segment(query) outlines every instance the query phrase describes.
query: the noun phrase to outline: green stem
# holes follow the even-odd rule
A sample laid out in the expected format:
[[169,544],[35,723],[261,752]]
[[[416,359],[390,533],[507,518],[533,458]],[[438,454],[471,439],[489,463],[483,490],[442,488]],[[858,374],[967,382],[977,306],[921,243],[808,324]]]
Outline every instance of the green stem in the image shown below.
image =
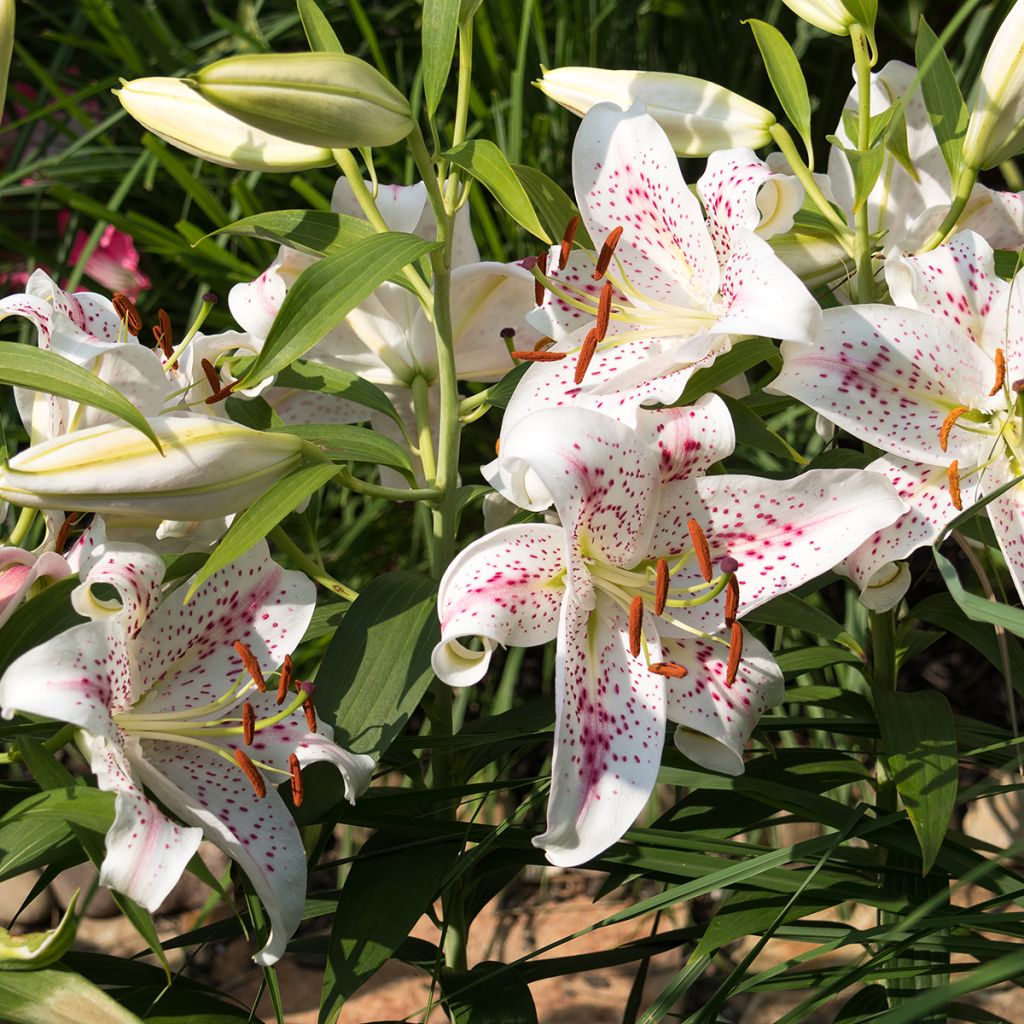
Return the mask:
[[782,125],[775,123],[770,130],[770,135],[787,161],[791,170],[804,187],[806,193],[835,231],[837,239],[851,257],[855,255],[851,240],[851,233],[849,227],[838,214],[818,185],[812,173],[803,160],[791,136]]
[[270,537],[279,548],[290,556],[292,560],[305,574],[328,590],[345,600],[353,601],[358,597],[358,593],[332,577],[304,553],[279,525],[270,532]]
[[[349,149],[333,150],[335,159],[352,189],[355,198],[371,226],[379,233],[385,233],[390,230],[380,213],[369,190],[367,189],[357,161]],[[419,273],[411,264],[403,268],[403,273],[413,288],[427,312],[431,312],[433,300],[430,288]]]
[[[871,55],[867,36],[858,24],[850,27],[850,36],[853,47],[857,74],[858,104],[857,149],[865,153],[871,146]],[[854,213],[855,235],[855,256],[857,276],[857,300],[861,303],[868,303],[874,300],[874,284],[872,260],[873,255],[868,222],[868,205],[865,200]]]
[[417,442],[419,457],[425,481],[433,481],[436,476],[436,468],[429,403],[429,386],[423,375],[418,375],[413,379],[411,388],[413,397],[415,418],[417,429]]
[[[895,639],[896,631],[896,610],[883,612],[870,612],[872,670],[871,675],[872,691],[877,694],[895,692],[897,684],[897,672]],[[879,750],[876,771],[878,801],[880,808],[886,811],[895,811],[897,803],[897,793],[883,752]]]
[[[69,724],[59,729],[55,734],[41,744],[43,748],[51,752],[59,750],[73,740],[77,727]],[[0,755],[0,764],[23,762],[23,758],[19,750],[13,749]]]
[[925,243],[919,251],[923,252],[932,250],[943,243],[956,226],[969,200],[977,179],[977,170],[965,167],[961,172],[953,195],[950,209],[941,225]]
[[[459,63],[458,86],[455,118],[452,135],[452,147],[459,145],[465,140],[470,101],[473,54],[473,26],[471,21],[459,26]],[[459,175],[453,172],[448,176],[445,187],[445,205],[450,214],[454,214],[459,196]]]
[[345,487],[358,493],[373,497],[378,497],[398,501],[420,501],[435,502],[443,495],[438,487],[414,488],[403,489],[383,486],[364,481],[356,477],[346,467],[339,467],[335,479]]
[[26,538],[34,522],[37,512],[35,508],[22,508],[17,521],[10,536],[9,545],[13,547],[17,547],[21,545]]

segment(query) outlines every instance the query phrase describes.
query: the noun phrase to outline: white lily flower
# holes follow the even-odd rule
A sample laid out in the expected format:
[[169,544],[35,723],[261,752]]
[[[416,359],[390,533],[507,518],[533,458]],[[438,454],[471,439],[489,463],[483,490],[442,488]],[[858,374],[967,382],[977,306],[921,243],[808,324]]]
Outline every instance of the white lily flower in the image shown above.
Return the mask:
[[[931,544],[958,511],[1024,472],[1024,430],[1018,389],[1024,386],[1024,302],[1019,278],[1012,284],[996,277],[991,246],[975,232],[963,232],[932,252],[887,260],[886,276],[895,306],[873,304],[825,310],[818,344],[810,347],[783,345],[784,368],[768,390],[793,396],[844,429],[887,453],[867,467],[889,478],[911,509],[893,525],[879,531],[848,559],[845,568],[864,592],[896,573],[896,563],[921,546]],[[1017,485],[986,508],[1019,593],[1024,599],[1024,486]],[[898,601],[902,595],[899,585],[869,596],[869,602]]]
[[[497,645],[532,646],[556,640],[556,729],[547,832],[533,840],[554,864],[570,866],[592,859],[621,837],[643,808],[656,782],[667,721],[677,723],[675,741],[684,754],[709,769],[738,775],[743,770],[742,749],[760,715],[783,697],[782,675],[768,652],[734,618],[822,573],[872,533],[892,522],[906,506],[879,475],[856,471],[810,471],[794,480],[774,481],[742,476],[694,476],[663,458],[624,424],[585,408],[538,410],[520,421],[505,442],[513,471],[521,462],[553,498],[562,526],[531,524],[505,527],[473,543],[452,562],[439,587],[441,639],[432,656],[435,673],[450,685],[467,686],[482,679]],[[468,636],[478,637],[483,649],[474,652],[462,642]]]
[[[314,613],[314,585],[300,573],[281,569],[262,542],[241,559],[205,581],[188,604],[162,593],[164,564],[151,550],[104,542],[83,555],[82,583],[73,594],[74,607],[93,621],[76,626],[19,657],[0,678],[0,708],[6,718],[23,711],[74,724],[101,789],[116,793],[114,823],[107,835],[100,880],[154,912],[178,880],[204,836],[239,864],[267,909],[271,932],[256,961],[266,965],[277,961],[301,919],[306,877],[305,853],[297,827],[274,786],[291,778],[295,797],[301,799],[301,767],[326,760],[338,767],[345,797],[351,801],[368,786],[371,760],[349,753],[332,742],[330,730],[311,715],[308,689],[288,693],[280,704],[259,685],[286,663]],[[144,786],[190,827],[177,826],[143,791]],[[115,588],[117,601],[99,600],[91,589],[101,584]]]
[[71,574],[72,568],[61,554],[53,551],[32,552],[13,547],[2,547],[0,551],[0,626],[5,624],[27,595],[31,587],[41,578],[61,579]]
[[706,156],[717,150],[738,147],[761,148],[771,141],[770,130],[777,120],[770,111],[713,82],[680,74],[626,70],[610,70],[585,67],[563,67],[544,71],[542,79],[534,83],[552,100],[582,117],[598,104],[611,103],[626,110],[641,100],[649,114],[662,126],[678,156]]
[[829,33],[839,36],[849,36],[851,26],[857,22],[841,0],[782,0],[801,19]]

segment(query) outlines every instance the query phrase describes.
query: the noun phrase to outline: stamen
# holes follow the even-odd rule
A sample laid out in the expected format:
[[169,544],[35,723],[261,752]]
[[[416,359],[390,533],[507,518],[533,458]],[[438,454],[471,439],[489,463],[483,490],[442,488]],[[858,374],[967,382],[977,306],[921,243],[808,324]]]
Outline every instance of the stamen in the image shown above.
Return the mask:
[[947,476],[948,489],[951,501],[953,505],[958,511],[962,510],[962,501],[960,487],[960,482],[958,464],[958,460],[953,460],[948,469]]
[[67,514],[59,530],[55,540],[55,550],[58,554],[62,553],[64,548],[67,543],[71,529],[80,517],[81,513],[76,512],[72,512]]
[[995,354],[996,381],[988,396],[993,397],[1003,388],[1005,381],[1006,369],[1005,356],[1002,348],[996,348]]
[[500,455],[501,442],[499,437],[495,442],[495,454]]
[[245,670],[250,676],[260,692],[266,692],[266,683],[259,663],[248,646],[243,641],[236,641],[233,646],[240,657]]
[[[535,280],[535,304],[539,306],[543,303],[545,288],[543,282]],[[544,250],[537,258],[537,268],[540,270],[541,274],[546,276],[548,257],[548,252]]]
[[599,341],[599,337],[596,329],[591,329],[588,333],[579,353],[574,375],[574,381],[577,386],[582,383]]
[[308,727],[311,732],[315,732],[317,728],[317,721],[314,707],[311,699],[307,698],[302,704]]
[[546,336],[540,339],[534,346],[533,351],[538,352],[549,349],[554,343],[554,339]]
[[557,352],[529,350],[515,350],[511,352],[511,357],[516,360],[532,362],[552,362],[560,360],[566,357],[567,353],[561,352]]
[[712,565],[707,538],[699,524],[695,519],[691,518],[688,522],[688,528],[700,570],[705,581],[710,582],[713,577]]
[[620,226],[612,230],[607,237],[601,249],[593,275],[593,280],[597,281],[603,277],[607,270],[615,250],[615,249],[624,229]]
[[567,266],[570,255],[575,234],[579,224],[580,219],[577,215],[572,217],[568,223],[562,238],[559,261],[559,269],[564,270]]
[[734,576],[730,575],[726,588],[725,611],[725,621],[726,625],[731,627],[735,621],[738,609],[739,593],[739,586]]
[[276,704],[281,705],[286,698],[289,691],[292,677],[292,660],[290,655],[286,655],[281,668],[276,698]]
[[251,704],[247,701],[243,703],[242,710],[243,741],[247,745],[251,745],[255,735],[255,712]]
[[657,562],[656,569],[654,610],[655,616],[660,616],[664,610],[668,595],[669,577],[667,561],[663,558],[659,558]]
[[246,753],[240,749],[234,749],[234,759],[252,786],[258,798],[262,799],[266,794],[266,783],[262,776]]
[[161,308],[158,312],[158,325],[153,327],[152,332],[166,359],[170,359],[173,354],[173,336],[170,318],[166,311]]
[[641,595],[635,595],[632,600],[629,611],[628,637],[631,656],[635,658],[639,656],[641,648],[643,601]]
[[131,335],[137,336],[142,328],[142,321],[137,309],[132,300],[122,293],[115,292],[112,297],[112,304],[118,317]]
[[743,641],[743,629],[737,621],[732,623],[725,686],[730,687],[734,684],[742,653]]
[[969,411],[968,407],[961,405],[951,410],[944,420],[940,428],[939,435],[939,442],[941,450],[945,452],[947,449],[949,436],[952,429],[957,420],[965,413]]
[[205,375],[212,392],[215,394],[221,390],[221,382],[218,373],[209,359],[203,358],[201,361],[201,367]]
[[301,768],[296,754],[292,752],[289,756],[291,791],[293,804],[297,807],[301,806],[303,799],[303,786],[301,772]]
[[683,678],[688,674],[687,669],[683,666],[673,662],[655,662],[648,666],[650,672],[657,675],[672,678]]
[[603,340],[607,332],[610,317],[611,299],[613,289],[611,283],[606,281],[600,294],[598,308],[596,324],[596,330],[600,339]]

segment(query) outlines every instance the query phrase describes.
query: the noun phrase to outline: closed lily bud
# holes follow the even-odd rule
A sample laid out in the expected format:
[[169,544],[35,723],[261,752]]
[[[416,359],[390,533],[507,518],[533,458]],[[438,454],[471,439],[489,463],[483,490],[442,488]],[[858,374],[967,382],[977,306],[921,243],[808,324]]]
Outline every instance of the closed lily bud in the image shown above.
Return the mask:
[[195,520],[212,519],[239,512],[300,464],[305,442],[290,434],[260,432],[226,420],[190,415],[155,416],[149,421],[162,446],[163,455],[136,428],[106,424],[68,434],[27,448],[0,468],[0,496],[22,507],[131,515],[166,520]]
[[972,170],[988,169],[1024,151],[1024,0],[1017,1],[1001,25],[986,56],[977,84],[963,148],[963,163]]
[[841,0],[782,0],[801,19],[827,32],[840,36],[847,36],[856,20]]
[[706,156],[717,150],[736,147],[760,148],[771,142],[770,130],[777,120],[770,111],[715,83],[685,75],[627,70],[608,70],[583,67],[564,67],[545,71],[542,79],[535,84],[551,99],[582,117],[598,102],[611,102],[626,110],[639,99],[666,133],[678,156]]
[[297,142],[334,149],[390,145],[406,137],[415,125],[407,99],[371,65],[351,55],[329,52],[239,55],[220,60],[202,69],[194,78],[203,97],[247,123]]
[[334,159],[330,149],[302,144],[261,130],[241,120],[210,102],[184,80],[164,77],[151,77],[122,82],[122,88],[114,91],[126,111],[147,130],[182,150],[216,164],[246,170],[291,172],[334,164]]

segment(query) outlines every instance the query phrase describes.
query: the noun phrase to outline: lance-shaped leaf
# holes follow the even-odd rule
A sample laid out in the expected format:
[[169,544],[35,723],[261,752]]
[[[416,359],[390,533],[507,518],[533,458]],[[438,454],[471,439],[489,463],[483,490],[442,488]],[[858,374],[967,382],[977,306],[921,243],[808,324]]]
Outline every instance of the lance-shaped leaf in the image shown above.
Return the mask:
[[85,977],[65,968],[53,967],[31,972],[0,972],[0,1017],[9,1024],[141,1024],[139,1017],[127,1010]]
[[57,927],[41,932],[34,932],[13,936],[5,928],[0,928],[0,970],[36,970],[56,963],[70,948],[75,939],[77,922],[76,905],[80,892],[76,889],[62,918]]
[[310,349],[383,282],[406,265],[437,248],[438,244],[405,233],[389,232],[356,243],[342,252],[325,258],[307,268],[289,290],[262,349],[250,368],[242,386],[250,386],[283,369]]
[[408,453],[394,441],[368,428],[347,424],[299,424],[275,429],[275,432],[284,432],[300,437],[314,446],[333,462],[355,461],[391,467],[411,477],[413,472]]
[[315,0],[297,0],[298,11],[307,40],[312,50],[326,52],[345,53],[344,48],[330,24]]
[[451,162],[465,171],[487,188],[502,207],[513,219],[533,235],[550,244],[556,236],[550,235],[541,223],[527,193],[509,162],[495,144],[487,140],[473,140],[460,144],[444,154]]
[[955,76],[940,42],[922,16],[919,20],[915,50],[916,62],[920,71],[922,92],[931,122],[941,151],[955,185],[962,161],[963,139],[968,120],[968,112]]
[[866,201],[879,177],[885,160],[886,148],[880,144],[868,150],[862,150],[846,146],[838,136],[828,134],[827,139],[834,146],[841,150],[848,160],[854,184],[853,213],[858,212]]
[[115,415],[140,431],[160,450],[160,445],[152,428],[140,412],[116,389],[90,372],[55,352],[10,342],[0,342],[0,382],[41,391],[98,408]]
[[943,695],[933,691],[910,692],[884,692],[876,694],[875,703],[891,774],[921,846],[923,873],[927,874],[934,863],[944,838],[956,800],[957,788],[957,748],[955,724],[950,706]]
[[428,118],[434,117],[448,78],[453,57],[458,28],[460,0],[424,0],[422,19],[423,83]]
[[537,1024],[537,1013],[529,987],[516,965],[484,960],[467,973],[446,969],[442,971],[441,984],[447,1006],[454,1024]]
[[285,245],[312,256],[327,256],[345,251],[356,243],[374,236],[376,232],[367,221],[343,214],[328,211],[299,209],[267,211],[243,218],[209,233],[205,238],[220,234],[254,237]]
[[[563,189],[548,176],[538,169],[522,164],[513,164],[512,169],[528,196],[541,223],[551,238],[560,238],[571,219],[579,214],[578,207]],[[577,226],[575,236],[576,244],[584,247],[593,248],[593,242],[581,221]]]

